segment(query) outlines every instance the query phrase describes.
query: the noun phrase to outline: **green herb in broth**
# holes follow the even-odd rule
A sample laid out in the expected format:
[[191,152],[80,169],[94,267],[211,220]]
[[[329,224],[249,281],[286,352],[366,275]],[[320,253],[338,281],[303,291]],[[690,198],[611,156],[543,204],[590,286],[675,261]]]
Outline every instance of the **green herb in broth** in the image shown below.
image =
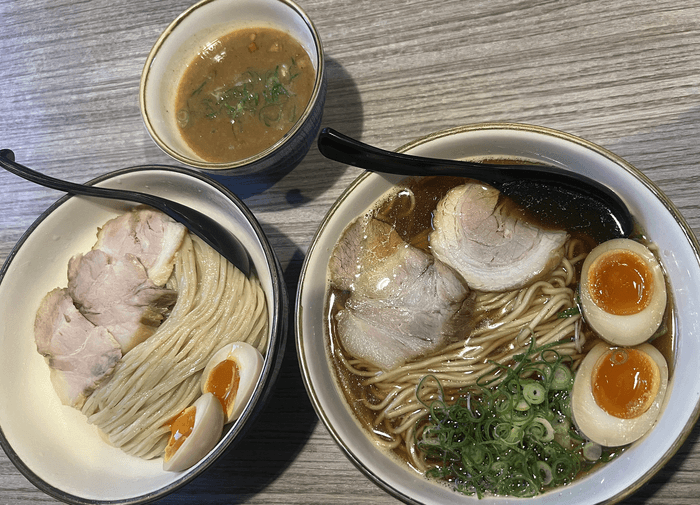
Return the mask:
[[177,122],[182,136],[194,153],[209,162],[228,162],[240,160],[258,154],[278,141],[291,129],[305,109],[311,97],[315,80],[315,71],[309,56],[299,42],[286,33],[269,27],[236,30],[211,42],[191,62],[179,83],[175,106]]
[[558,314],[558,318],[565,318],[570,317],[581,314],[579,307],[577,305],[576,307],[572,307],[564,310],[562,311]]
[[293,122],[296,118],[296,103],[292,99],[295,95],[288,87],[291,80],[299,74],[293,58],[289,64],[278,65],[273,69],[264,71],[249,69],[236,80],[236,84],[224,90],[212,87],[212,78],[207,78],[192,93],[186,108],[182,110],[182,117],[187,119],[180,124],[194,121],[199,117],[215,119],[225,115],[232,120],[239,120],[238,127],[244,130],[247,121],[260,121],[269,127],[282,122]]
[[[597,464],[611,459],[617,454],[599,446],[593,447],[580,436],[571,422],[570,401],[573,378],[569,365],[572,358],[560,355],[550,344],[535,349],[533,338],[527,351],[515,357],[515,366],[506,367],[494,362],[498,372],[482,376],[476,387],[462,392],[457,401],[449,405],[442,399],[423,404],[430,410],[426,418],[418,423],[416,444],[432,468],[425,474],[430,477],[448,481],[457,491],[482,498],[487,494],[523,497],[532,497],[548,489],[571,483],[580,473]],[[428,375],[423,381],[438,380]]]

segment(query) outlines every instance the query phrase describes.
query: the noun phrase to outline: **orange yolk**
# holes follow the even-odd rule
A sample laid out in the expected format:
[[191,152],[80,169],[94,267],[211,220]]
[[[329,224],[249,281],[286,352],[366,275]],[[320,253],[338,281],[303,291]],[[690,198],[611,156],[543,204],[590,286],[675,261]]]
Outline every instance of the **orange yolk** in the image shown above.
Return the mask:
[[596,402],[602,409],[612,416],[623,419],[633,419],[645,413],[653,402],[658,392],[660,382],[658,366],[652,358],[644,352],[634,349],[615,348],[600,357],[592,373],[592,383],[593,395]]
[[164,455],[165,461],[168,461],[180,447],[191,433],[194,426],[196,407],[190,406],[181,412],[170,425],[171,433]]
[[204,389],[204,393],[211,392],[221,402],[224,412],[228,413],[231,409],[235,400],[239,385],[240,379],[239,369],[235,361],[231,359],[226,359],[215,366],[212,370]]
[[646,308],[650,301],[653,288],[652,275],[643,259],[630,251],[616,250],[602,256],[594,262],[589,271],[588,279],[590,293],[596,304],[605,311],[614,315],[628,315],[635,314]]

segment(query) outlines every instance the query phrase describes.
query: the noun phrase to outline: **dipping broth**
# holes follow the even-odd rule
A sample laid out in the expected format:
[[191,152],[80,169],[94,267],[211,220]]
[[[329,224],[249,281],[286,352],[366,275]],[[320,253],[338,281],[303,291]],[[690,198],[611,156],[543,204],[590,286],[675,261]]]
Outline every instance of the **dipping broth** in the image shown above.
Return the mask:
[[213,41],[190,63],[179,84],[176,102],[177,122],[182,136],[192,150],[205,161],[219,163],[237,161],[256,155],[274,144],[286,134],[301,116],[311,97],[315,79],[315,71],[309,56],[298,41],[283,31],[265,27],[237,30]]
[[[448,338],[444,345],[387,369],[374,350],[361,357],[350,352],[345,344],[352,340],[341,336],[341,324],[347,329],[348,312],[355,312],[361,330],[386,347],[381,335],[381,320],[390,320],[395,328],[401,326],[425,304],[432,307],[431,300],[404,308],[395,325],[390,312],[378,317],[374,313],[414,297],[407,289],[396,299],[386,294],[394,288],[383,287],[377,300],[371,301],[357,271],[370,266],[372,285],[389,286],[391,277],[405,283],[410,274],[403,267],[416,259],[394,262],[388,254],[385,260],[358,264],[350,288],[338,280],[336,259],[348,251],[357,252],[375,247],[365,242],[336,254],[344,241],[352,243],[357,221],[347,227],[331,258],[329,295],[325,306],[333,371],[348,405],[370,438],[410,470],[431,476],[465,494],[531,496],[568,483],[622,453],[628,444],[590,444],[573,422],[571,387],[577,370],[589,351],[602,341],[583,319],[576,299],[583,261],[597,244],[591,237],[568,233],[561,260],[548,274],[519,288],[498,292],[472,290],[473,306],[468,329],[455,338]],[[499,383],[524,384],[523,391],[548,373],[545,368],[564,372],[564,384],[547,391],[546,405],[553,407],[546,414],[536,413],[537,418],[550,418],[555,438],[535,442],[573,465],[566,475],[556,472],[548,482],[549,462],[542,460],[532,478],[509,481],[505,452],[496,456],[504,466],[492,481],[505,482],[509,487],[499,488],[458,462],[468,453],[431,451],[446,436],[456,445],[477,448],[468,457],[488,459],[487,453],[464,439],[466,430],[439,417],[486,417],[486,399],[497,397],[498,410],[503,408],[502,392],[493,393]],[[414,248],[429,256],[433,254],[432,240],[439,204],[451,191],[469,181],[461,178],[430,177],[405,180],[359,220],[378,221],[391,235],[377,235],[376,254],[385,254],[397,242],[397,250]],[[662,323],[650,341],[671,366],[673,359],[672,302],[669,298]],[[538,363],[535,348],[546,348],[547,364],[518,377],[509,370],[518,366],[517,355]],[[530,405],[520,402],[510,415],[527,417],[528,408],[541,405],[531,398]],[[501,196],[496,207],[522,218],[522,214]],[[389,263],[386,273],[379,273],[372,264]],[[373,236],[367,224],[360,236]],[[427,295],[432,289],[427,286],[416,291]],[[641,234],[636,239],[654,248]],[[518,442],[526,450],[534,442]],[[509,429],[508,436],[515,436],[516,428]],[[559,228],[567,229],[567,223],[558,223]],[[430,314],[419,315],[424,322]],[[429,276],[427,268],[419,276]],[[523,332],[533,320],[538,322]]]

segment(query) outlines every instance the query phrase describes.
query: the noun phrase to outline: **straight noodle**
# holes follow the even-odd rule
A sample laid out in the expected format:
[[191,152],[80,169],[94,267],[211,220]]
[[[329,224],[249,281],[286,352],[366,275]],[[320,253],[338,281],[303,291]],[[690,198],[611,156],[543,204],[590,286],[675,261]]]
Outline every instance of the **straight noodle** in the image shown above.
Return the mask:
[[86,401],[81,410],[111,444],[130,454],[144,458],[152,458],[162,455],[170,433],[169,422],[201,394],[200,382],[203,369],[215,352],[225,345],[237,341],[243,341],[255,347],[264,354],[267,347],[268,322],[265,296],[258,279],[250,279],[198,238],[187,234],[177,257],[175,270],[167,286],[178,290],[178,299],[170,315],[152,336],[124,355],[109,380],[96,389]]
[[[576,267],[586,256],[579,251],[583,248],[577,240],[570,240],[565,246],[565,254],[557,267],[544,279],[518,290],[505,293],[478,293],[475,305],[476,328],[465,341],[455,343],[434,354],[386,372],[364,361],[346,356],[340,347],[336,345],[335,354],[341,369],[358,378],[363,392],[362,405],[374,414],[369,422],[365,416],[369,434],[379,446],[404,453],[410,465],[422,473],[428,468],[415,445],[415,429],[418,421],[427,414],[427,405],[440,396],[438,381],[447,396],[456,395],[460,389],[476,385],[478,379],[499,381],[499,368],[494,363],[506,365],[529,346],[534,336],[536,348],[550,343],[560,355],[572,357],[574,370],[582,358],[578,328],[581,318],[577,311],[560,318],[563,312],[576,307]],[[428,375],[438,380],[422,381]]]

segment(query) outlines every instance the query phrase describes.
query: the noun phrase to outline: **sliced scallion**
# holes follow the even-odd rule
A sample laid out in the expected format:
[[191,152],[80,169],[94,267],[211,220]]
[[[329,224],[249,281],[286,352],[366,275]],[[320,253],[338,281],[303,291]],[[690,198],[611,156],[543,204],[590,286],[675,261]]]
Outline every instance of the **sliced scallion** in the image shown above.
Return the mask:
[[482,497],[489,494],[523,497],[536,495],[550,487],[563,485],[572,481],[584,466],[593,464],[583,457],[584,440],[577,434],[570,418],[569,400],[573,383],[569,357],[560,355],[550,344],[536,349],[533,338],[527,351],[517,356],[512,367],[493,363],[497,370],[479,378],[477,385],[451,404],[445,403],[445,393],[436,377],[425,377],[418,386],[419,390],[430,380],[438,383],[438,399],[425,404],[429,414],[417,423],[415,432],[416,446],[429,466],[428,476],[450,482],[457,491]]

